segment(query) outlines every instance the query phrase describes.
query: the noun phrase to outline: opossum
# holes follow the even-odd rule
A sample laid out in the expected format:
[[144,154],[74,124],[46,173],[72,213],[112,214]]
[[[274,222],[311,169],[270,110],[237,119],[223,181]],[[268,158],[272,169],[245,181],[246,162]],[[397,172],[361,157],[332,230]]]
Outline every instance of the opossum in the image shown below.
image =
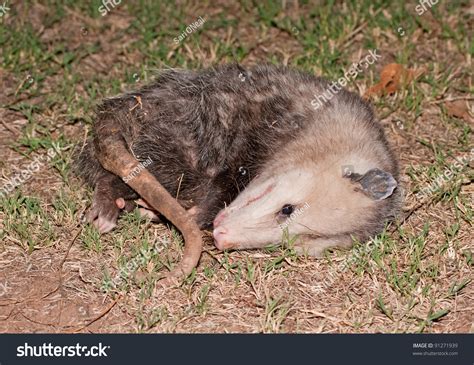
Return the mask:
[[[92,206],[87,217],[103,234],[114,228],[121,209],[130,210],[139,196],[129,185],[146,168],[189,213],[200,229],[212,229],[216,247],[220,250],[258,248],[282,241],[283,232],[296,236],[294,247],[298,253],[320,256],[326,248],[336,246],[349,247],[354,240],[364,241],[383,230],[385,223],[396,216],[400,207],[399,169],[397,160],[369,104],[357,95],[343,88],[316,109],[311,101],[329,89],[330,83],[323,78],[282,66],[262,65],[246,68],[238,64],[230,64],[197,71],[169,69],[161,72],[154,81],[138,90],[104,100],[98,108],[93,130],[95,137],[83,149],[77,161],[76,170],[95,190]],[[104,169],[100,162],[104,159],[101,138],[111,133],[117,134],[128,150],[137,160],[147,164],[127,176],[118,176]],[[157,212],[150,211],[144,201],[140,210],[145,214],[157,219]]]

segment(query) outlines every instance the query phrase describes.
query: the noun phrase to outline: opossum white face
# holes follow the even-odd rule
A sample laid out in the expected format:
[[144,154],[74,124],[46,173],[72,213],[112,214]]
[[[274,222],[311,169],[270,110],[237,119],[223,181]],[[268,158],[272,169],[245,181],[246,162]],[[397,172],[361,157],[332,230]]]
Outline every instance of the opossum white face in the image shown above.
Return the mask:
[[391,175],[376,168],[346,175],[342,173],[340,167],[324,168],[312,166],[293,168],[277,175],[266,172],[253,180],[243,192],[225,209],[218,214],[214,221],[214,235],[216,248],[222,249],[236,249],[264,247],[269,244],[281,242],[284,229],[288,228],[290,235],[310,235],[314,237],[327,237],[354,232],[371,219],[378,203],[391,195],[397,184]]

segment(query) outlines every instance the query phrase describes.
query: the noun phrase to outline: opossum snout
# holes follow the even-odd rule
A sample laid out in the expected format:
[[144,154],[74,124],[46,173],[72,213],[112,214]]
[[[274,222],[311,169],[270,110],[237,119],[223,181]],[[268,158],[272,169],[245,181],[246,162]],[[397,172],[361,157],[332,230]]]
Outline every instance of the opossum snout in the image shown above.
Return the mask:
[[226,242],[227,234],[227,229],[224,227],[219,227],[219,226],[214,229],[213,234],[215,241],[215,246],[220,250],[224,250],[229,248],[233,245],[232,244],[228,242]]
[[223,250],[231,248],[233,246],[231,242],[228,242],[228,229],[220,224],[227,218],[229,214],[227,210],[221,210],[216,217],[213,222],[213,228],[214,226],[213,234],[215,241],[215,245],[219,250]]

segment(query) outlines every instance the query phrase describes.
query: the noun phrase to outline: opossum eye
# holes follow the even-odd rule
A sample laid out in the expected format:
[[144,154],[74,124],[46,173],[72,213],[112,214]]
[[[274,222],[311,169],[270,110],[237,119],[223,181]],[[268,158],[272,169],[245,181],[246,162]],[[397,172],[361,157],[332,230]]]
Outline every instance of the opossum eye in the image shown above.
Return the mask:
[[288,216],[292,214],[294,210],[294,206],[289,204],[285,204],[282,208],[281,210],[281,214],[284,215]]

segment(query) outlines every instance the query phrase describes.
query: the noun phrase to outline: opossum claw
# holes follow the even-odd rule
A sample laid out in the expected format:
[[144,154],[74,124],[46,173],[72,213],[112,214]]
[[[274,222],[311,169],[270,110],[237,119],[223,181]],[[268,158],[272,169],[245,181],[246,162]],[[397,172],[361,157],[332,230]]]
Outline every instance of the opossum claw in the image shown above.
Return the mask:
[[[140,206],[139,211],[141,217],[150,219],[153,222],[162,222],[162,219],[160,217],[159,213],[155,210],[147,203],[143,200],[141,199],[134,201]],[[198,207],[196,206],[191,207],[193,208],[187,209],[187,213],[189,214],[191,218],[196,219],[196,217],[199,212]]]
[[110,232],[112,229],[116,227],[116,220],[114,221],[101,216],[98,217],[93,223],[93,224],[99,231],[102,234]]
[[[142,199],[138,199],[134,202],[140,206],[139,211],[141,216],[146,218],[150,218],[152,222],[161,222],[161,220],[156,210],[154,210],[152,206]],[[196,206],[194,206],[188,209],[187,210],[188,215],[189,214],[191,218],[196,219],[196,218],[199,213],[199,208]]]
[[150,219],[153,222],[161,222],[161,220],[159,216],[159,213],[155,210],[146,202],[142,199],[141,198],[134,201],[139,207],[139,213],[141,217]]
[[142,199],[140,198],[135,201],[138,205],[143,207],[147,209],[152,209],[152,207],[146,202]]
[[161,221],[160,217],[156,214],[156,211],[149,209],[143,208],[139,208],[139,212],[141,217],[150,219],[153,222],[161,222]]

